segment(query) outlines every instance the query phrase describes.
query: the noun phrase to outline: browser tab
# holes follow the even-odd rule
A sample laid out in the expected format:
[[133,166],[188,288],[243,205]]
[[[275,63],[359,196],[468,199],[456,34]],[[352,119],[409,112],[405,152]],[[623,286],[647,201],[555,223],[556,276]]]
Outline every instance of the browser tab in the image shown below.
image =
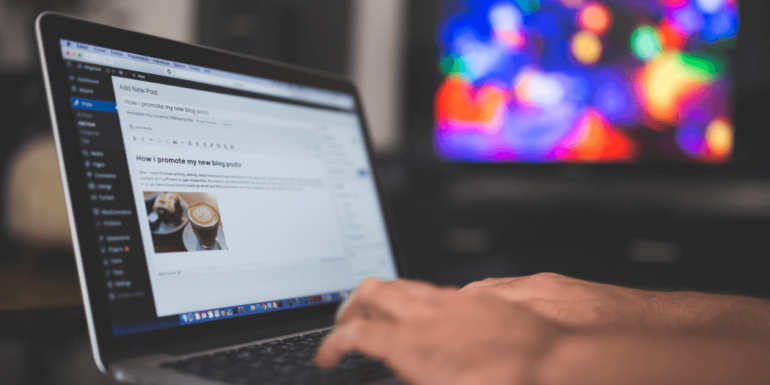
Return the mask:
[[[352,110],[355,106],[354,99],[349,95],[326,91],[311,87],[306,87],[279,81],[186,64],[105,48],[70,41],[60,40],[63,49],[62,54],[66,59],[101,63],[125,69],[129,69],[172,76],[192,81],[211,84],[229,88],[234,88],[260,94],[312,104],[346,110]],[[136,72],[133,77],[145,76]],[[82,51],[96,52],[91,54]],[[72,49],[78,47],[78,52]]]

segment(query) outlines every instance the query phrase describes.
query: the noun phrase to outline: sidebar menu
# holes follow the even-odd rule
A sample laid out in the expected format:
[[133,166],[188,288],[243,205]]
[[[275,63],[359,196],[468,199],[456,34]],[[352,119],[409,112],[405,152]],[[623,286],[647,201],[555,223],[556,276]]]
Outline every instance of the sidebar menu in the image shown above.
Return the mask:
[[98,256],[103,272],[103,283],[106,287],[114,323],[130,324],[156,318],[146,260],[142,246],[140,229],[120,125],[112,83],[112,76],[122,76],[136,75],[127,71],[72,61],[66,63],[68,85],[77,141],[84,160],[83,169],[86,179],[93,221],[96,231],[95,241],[98,245]]

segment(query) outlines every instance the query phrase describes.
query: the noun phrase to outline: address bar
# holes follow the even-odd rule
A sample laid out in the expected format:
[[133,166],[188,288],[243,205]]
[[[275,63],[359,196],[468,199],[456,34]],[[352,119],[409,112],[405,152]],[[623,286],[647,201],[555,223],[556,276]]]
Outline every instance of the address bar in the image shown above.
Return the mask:
[[238,80],[230,79],[223,77],[184,70],[176,70],[177,77],[188,80],[231,88],[240,89],[248,91],[272,96],[309,102],[335,107],[350,109],[354,106],[352,99],[344,97],[336,97],[329,95],[320,95],[307,93],[300,91],[287,89],[283,87]]
[[205,74],[184,70],[175,70],[177,77],[197,82],[245,90],[264,94],[274,96],[286,98],[291,98],[294,96],[291,91],[280,87],[237,80],[229,79],[223,77]]

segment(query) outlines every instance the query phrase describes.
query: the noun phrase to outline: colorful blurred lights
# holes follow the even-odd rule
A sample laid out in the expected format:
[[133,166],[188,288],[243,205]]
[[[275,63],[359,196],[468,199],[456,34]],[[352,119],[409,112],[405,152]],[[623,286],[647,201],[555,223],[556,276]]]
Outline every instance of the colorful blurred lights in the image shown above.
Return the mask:
[[603,46],[601,40],[594,33],[586,31],[581,31],[572,36],[571,42],[571,47],[573,55],[581,64],[588,65],[596,64],[601,58],[603,51]]
[[559,80],[557,75],[548,75],[535,70],[528,70],[516,79],[514,92],[521,104],[525,105],[543,107],[551,107],[559,105],[564,99],[566,90],[563,85]]
[[641,74],[640,84],[647,111],[650,116],[660,122],[667,124],[674,124],[678,121],[683,105],[687,98],[702,90],[705,85],[714,78],[715,65],[709,60],[692,55],[667,53],[660,55],[653,60],[649,62]]
[[666,6],[671,8],[675,8],[683,6],[687,4],[687,0],[661,0],[661,3]]
[[560,0],[561,3],[565,6],[571,8],[578,8],[583,5],[584,1],[585,0]]
[[688,34],[694,34],[703,28],[704,22],[703,15],[692,7],[688,6],[676,10],[673,17],[676,24]]
[[637,150],[634,142],[615,130],[597,110],[589,109],[579,121],[575,131],[556,151],[556,156],[561,159],[568,160],[577,160],[598,162],[623,161],[629,161],[635,159],[637,155]]
[[522,30],[523,16],[520,10],[516,7],[509,3],[497,3],[491,9],[489,13],[489,22],[492,29],[497,37],[510,47],[516,49],[520,49],[524,47],[526,43],[526,38]]
[[705,13],[713,14],[716,13],[722,9],[726,2],[725,0],[694,0],[695,4],[699,9]]
[[725,13],[720,13],[713,16],[708,24],[708,31],[711,35],[706,38],[713,41],[723,37],[732,37],[737,33],[737,29],[733,22],[733,18],[729,15]]
[[591,3],[583,7],[578,14],[578,23],[581,28],[600,36],[605,34],[610,29],[612,22],[612,15],[609,9],[604,4],[596,2],[598,3]]
[[661,50],[661,45],[660,38],[656,30],[649,26],[642,26],[633,32],[631,39],[631,44],[634,54],[640,59],[644,61],[651,60],[659,54]]
[[658,30],[662,45],[667,49],[682,49],[687,41],[687,34],[677,25],[668,19],[661,22]]
[[719,158],[723,158],[730,154],[733,146],[733,131],[729,122],[724,118],[718,118],[711,122],[706,129],[705,135],[708,148],[713,156]]
[[703,152],[704,146],[703,129],[689,124],[679,128],[676,134],[676,139],[679,146],[682,149],[690,156],[701,157]]
[[491,85],[484,86],[477,90],[472,85],[457,75],[453,75],[446,78],[438,90],[436,97],[436,117],[443,127],[450,127],[454,129],[465,129],[478,130],[493,134],[498,131],[502,122],[502,116],[506,101],[506,94],[503,90]]
[[522,25],[523,17],[520,10],[512,4],[500,2],[502,3],[495,4],[491,9],[489,13],[489,21],[492,29],[498,32],[506,31],[511,32],[518,31]]
[[734,129],[731,120],[729,57],[723,53],[735,44],[714,44],[736,37],[739,25],[737,0],[455,0],[457,5],[442,25],[440,33],[440,65],[445,75],[435,99],[435,143],[437,151],[449,159],[484,161],[551,161],[624,162],[660,158],[685,159],[706,162],[726,162],[732,154]]

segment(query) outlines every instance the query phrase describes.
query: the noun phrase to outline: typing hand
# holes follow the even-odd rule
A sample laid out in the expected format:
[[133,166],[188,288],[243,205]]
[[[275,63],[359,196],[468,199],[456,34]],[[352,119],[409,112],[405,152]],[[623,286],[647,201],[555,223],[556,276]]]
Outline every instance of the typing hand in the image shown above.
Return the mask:
[[329,336],[316,355],[316,363],[326,369],[335,366],[345,354],[356,351],[384,361],[400,377],[411,384],[419,385],[484,384],[526,384],[537,383],[539,365],[559,337],[567,333],[565,329],[517,306],[512,306],[498,297],[486,294],[475,294],[437,287],[425,283],[402,280],[388,283],[376,280],[368,280],[361,285],[340,314],[335,332]]

